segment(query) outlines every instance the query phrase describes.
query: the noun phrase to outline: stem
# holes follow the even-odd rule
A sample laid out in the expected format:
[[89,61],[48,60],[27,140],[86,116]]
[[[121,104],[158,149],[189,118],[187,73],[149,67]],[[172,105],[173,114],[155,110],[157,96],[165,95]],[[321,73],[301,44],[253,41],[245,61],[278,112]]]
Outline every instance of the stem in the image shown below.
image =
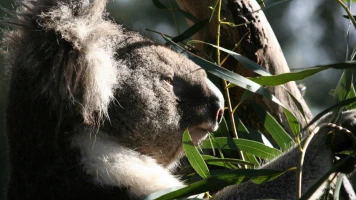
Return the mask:
[[351,21],[355,28],[356,28],[356,21],[351,12],[348,8],[342,1],[343,0],[336,0],[344,9],[347,13]]
[[324,123],[314,128],[314,130],[310,132],[310,133],[306,139],[302,148],[300,149],[301,153],[300,157],[299,158],[299,162],[297,168],[297,176],[296,195],[296,199],[300,199],[302,195],[302,169],[306,152],[309,145],[311,141],[317,132],[323,128],[327,127],[328,125],[328,123]]
[[296,199],[300,199],[302,193],[301,188],[302,190],[302,167],[304,162],[305,154],[307,148],[310,142],[314,135],[314,133],[311,133],[306,140],[303,147],[301,151],[301,156],[300,154],[299,162],[297,168],[297,186]]
[[[225,93],[229,115],[230,120],[233,133],[234,137],[237,138],[238,138],[234,117],[234,113],[233,111],[231,102],[230,98],[229,89],[227,88],[227,84],[228,85],[226,80],[223,80],[224,91]],[[222,0],[219,0],[217,11],[217,22],[218,20],[217,29],[216,44],[219,48],[220,46],[220,39],[221,33],[220,35],[222,21],[221,18],[221,14]],[[220,51],[217,47],[217,63],[221,68],[221,58]],[[238,153],[241,159],[244,160],[245,160],[243,155],[241,151],[238,151]]]
[[172,0],[169,0],[170,8],[171,14],[172,12],[173,19],[177,29],[178,35],[180,35],[180,30],[175,16],[173,7],[171,1]]

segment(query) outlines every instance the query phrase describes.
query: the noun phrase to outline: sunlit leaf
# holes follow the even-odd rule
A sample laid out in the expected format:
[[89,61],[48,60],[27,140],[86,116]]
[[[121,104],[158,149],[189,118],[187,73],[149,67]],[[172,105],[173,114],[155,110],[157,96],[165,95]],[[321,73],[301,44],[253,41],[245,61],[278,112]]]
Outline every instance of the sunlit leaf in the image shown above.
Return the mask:
[[261,85],[268,86],[275,86],[287,83],[287,82],[294,81],[302,80],[317,73],[331,68],[336,69],[343,69],[352,68],[356,67],[356,62],[354,61],[349,61],[347,62],[330,64],[326,65],[319,66],[307,69],[297,72],[283,73],[283,74],[268,76],[264,76],[250,79]]
[[290,136],[270,113],[265,110],[259,106],[255,103],[251,103],[252,107],[260,120],[263,124],[265,128],[274,140],[282,150],[286,150],[286,148],[290,147],[290,145],[294,143],[294,141]]
[[188,130],[186,130],[183,134],[183,147],[189,162],[196,172],[204,179],[209,177],[210,175],[209,170],[201,155],[194,145],[192,141],[191,137]]
[[273,159],[275,157],[280,155],[281,153],[279,150],[269,147],[259,142],[254,141],[250,140],[224,137],[217,137],[213,143],[212,144],[209,141],[204,141],[200,146],[203,150],[204,148],[208,149],[211,148],[211,144],[214,148],[220,147],[222,149],[236,149],[236,147],[240,150],[267,160]]
[[260,163],[258,161],[255,156],[245,152],[242,152],[243,155],[245,160],[255,165],[255,166],[259,166]]
[[286,172],[293,169],[288,169],[284,171],[261,169],[257,170],[253,169],[238,169],[236,170],[232,170],[212,177],[192,184],[186,187],[160,197],[156,200],[168,200],[180,198],[189,196],[195,194],[199,194],[208,191],[213,192],[221,189],[224,187],[231,185],[239,184],[246,181],[251,180],[256,183],[261,183],[272,180],[276,178]]
[[352,78],[352,69],[345,69],[339,81],[335,90],[335,98],[338,102],[339,101],[346,99],[349,95],[349,93],[351,88],[353,76]]
[[[207,155],[202,155],[203,158],[206,163],[210,165],[214,165],[224,167],[228,166],[226,165],[228,164],[232,164],[236,165],[240,164],[241,165],[245,165],[254,166],[254,164],[250,163],[250,162],[238,159],[224,158],[217,158],[213,156]],[[237,167],[233,167],[236,169],[237,169]]]
[[[349,99],[354,98],[356,97],[356,93],[353,85],[352,83],[349,94],[350,95],[346,98]],[[356,101],[352,103],[345,106],[346,111],[347,110],[356,109]]]

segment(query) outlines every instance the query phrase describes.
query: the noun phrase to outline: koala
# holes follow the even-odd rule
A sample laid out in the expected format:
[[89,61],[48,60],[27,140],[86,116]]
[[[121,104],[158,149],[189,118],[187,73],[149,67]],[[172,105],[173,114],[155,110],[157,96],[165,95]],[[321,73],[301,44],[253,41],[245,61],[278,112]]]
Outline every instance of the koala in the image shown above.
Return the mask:
[[[106,0],[35,0],[19,2],[18,12],[9,12],[6,22],[12,30],[5,32],[2,43],[11,72],[6,118],[9,158],[11,171],[7,191],[7,199],[140,199],[159,190],[186,185],[172,173],[184,155],[182,147],[182,137],[184,130],[189,129],[193,143],[197,145],[206,138],[208,133],[216,130],[224,112],[224,98],[220,91],[208,78],[204,70],[185,57],[164,46],[158,45],[138,33],[129,30],[112,20],[105,10]],[[289,199],[294,197],[295,172],[289,172],[276,180],[258,186],[248,182],[240,185],[227,187],[216,194],[215,199],[236,199],[269,198]],[[308,149],[304,168],[303,191],[333,165],[333,151],[325,142],[327,129],[321,129]],[[299,152],[296,147],[261,168],[285,169],[296,165]],[[355,121],[355,112],[344,113],[346,125],[352,129]]]

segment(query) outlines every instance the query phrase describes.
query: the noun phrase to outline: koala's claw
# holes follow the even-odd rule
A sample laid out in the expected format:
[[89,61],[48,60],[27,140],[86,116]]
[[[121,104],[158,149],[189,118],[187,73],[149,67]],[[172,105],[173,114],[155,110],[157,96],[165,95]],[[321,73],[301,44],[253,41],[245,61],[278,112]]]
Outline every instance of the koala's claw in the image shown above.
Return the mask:
[[347,151],[348,150],[356,149],[356,138],[351,131],[346,128],[343,127],[335,124],[333,123],[327,123],[326,126],[330,129],[328,132],[329,137],[328,138],[327,136],[329,143],[334,151],[335,152]]

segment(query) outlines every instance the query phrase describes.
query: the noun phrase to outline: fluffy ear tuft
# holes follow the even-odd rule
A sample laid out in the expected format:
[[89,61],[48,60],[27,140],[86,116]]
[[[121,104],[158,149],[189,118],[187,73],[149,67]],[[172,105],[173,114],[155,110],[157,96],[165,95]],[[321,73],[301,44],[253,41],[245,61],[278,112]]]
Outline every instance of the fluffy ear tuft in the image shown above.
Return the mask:
[[115,47],[121,35],[120,27],[108,20],[105,20],[106,16],[105,10],[106,0],[95,0],[91,4],[88,1],[76,4],[69,5],[60,1],[57,7],[46,13],[42,13],[40,16],[43,20],[41,24],[45,29],[54,30],[64,39],[72,44],[74,49],[78,50],[83,59],[77,64],[84,65],[85,69],[81,85],[84,87],[83,101],[81,103],[83,107],[82,112],[85,122],[89,122],[93,120],[93,113],[99,114],[99,118],[107,115],[107,108],[113,97],[114,88],[118,87],[118,64],[115,59]]
[[[68,0],[37,0],[22,3],[23,15],[18,16],[15,32],[10,33],[8,37],[12,40],[7,42],[6,46],[16,46],[24,52],[9,52],[9,54],[18,54],[13,56],[15,58],[23,57],[23,62],[27,63],[26,67],[39,68],[46,66],[46,70],[50,72],[47,77],[40,77],[43,90],[40,95],[48,95],[52,98],[51,103],[56,107],[68,104],[60,103],[64,100],[72,102],[76,110],[80,112],[86,124],[93,124],[108,116],[107,112],[109,103],[114,99],[114,91],[120,86],[119,81],[128,73],[125,65],[118,62],[115,58],[117,45],[123,40],[122,27],[108,19],[105,9],[107,1],[105,0],[82,1]],[[30,46],[36,51],[30,51],[23,48]],[[28,52],[38,52],[38,54],[25,55]],[[34,41],[41,37],[43,41]],[[43,69],[38,69],[30,71],[43,71]],[[62,78],[57,74],[63,74]],[[48,35],[44,38],[43,34]]]

